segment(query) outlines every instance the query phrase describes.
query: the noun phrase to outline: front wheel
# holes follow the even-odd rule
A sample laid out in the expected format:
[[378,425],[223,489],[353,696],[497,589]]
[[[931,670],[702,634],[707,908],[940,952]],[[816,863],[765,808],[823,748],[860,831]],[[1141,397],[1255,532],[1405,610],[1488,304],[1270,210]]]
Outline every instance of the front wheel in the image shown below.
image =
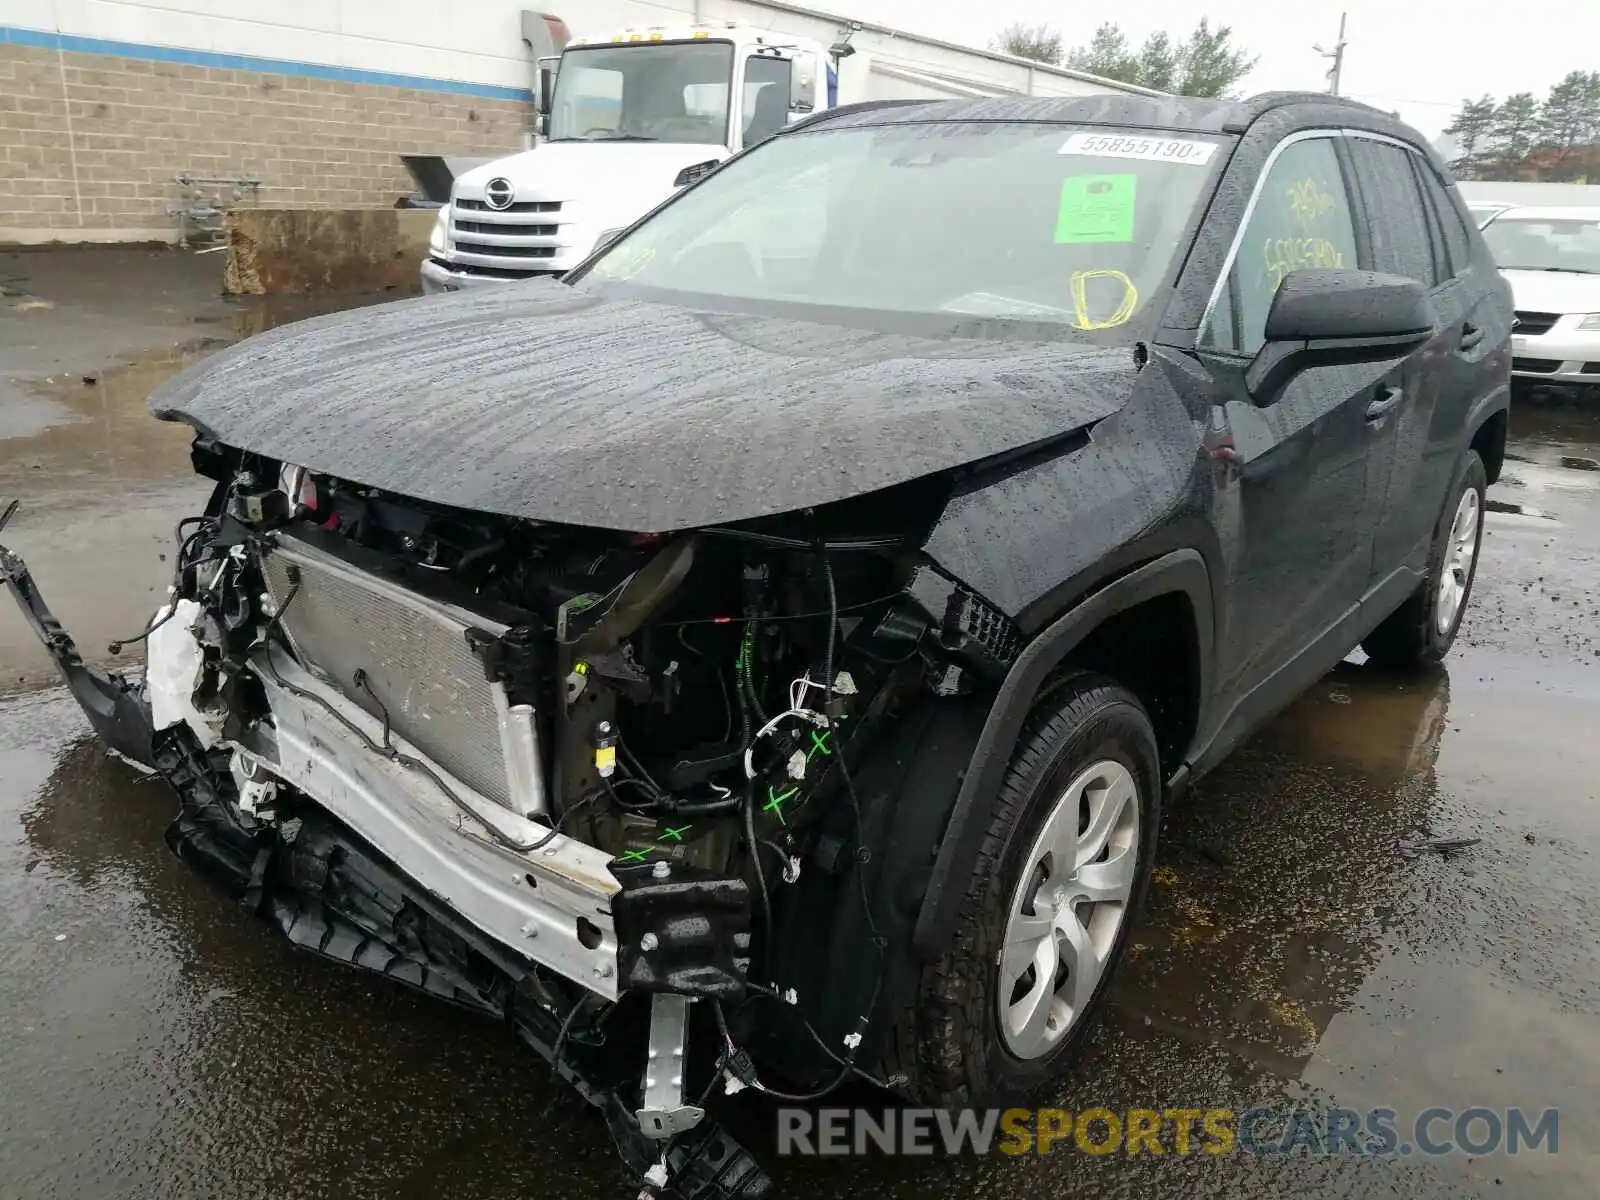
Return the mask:
[[1004,778],[976,866],[969,878],[952,943],[938,961],[924,968],[913,1007],[898,1023],[893,1069],[909,1079],[904,1091],[922,1103],[940,1106],[987,1106],[1042,1097],[1058,1086],[1089,1029],[1128,941],[1132,920],[1148,882],[1155,846],[1161,784],[1155,733],[1138,698],[1109,679],[1081,673],[1061,683],[1030,726]]
[[1415,592],[1361,643],[1369,658],[1379,665],[1399,669],[1437,666],[1451,648],[1460,626],[1473,585],[1482,538],[1487,480],[1485,468],[1477,452],[1469,450],[1445,509],[1430,552],[1427,577]]

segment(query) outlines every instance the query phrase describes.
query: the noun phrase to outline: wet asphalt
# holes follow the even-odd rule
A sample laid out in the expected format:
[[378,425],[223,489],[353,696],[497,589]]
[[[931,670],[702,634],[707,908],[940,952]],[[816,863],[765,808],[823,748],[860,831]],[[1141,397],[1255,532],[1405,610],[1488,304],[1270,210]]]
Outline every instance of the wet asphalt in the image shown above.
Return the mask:
[[[1600,409],[1539,400],[1518,407],[1505,479],[1495,487],[1472,608],[1447,670],[1426,678],[1385,677],[1355,659],[1335,669],[1167,815],[1152,894],[1110,1009],[1059,1104],[1067,1108],[1391,1107],[1408,1116],[1432,1105],[1560,1108],[1560,1153],[1429,1158],[1087,1156],[1068,1149],[1022,1158],[775,1160],[771,1109],[747,1103],[729,1118],[774,1171],[782,1195],[921,1197],[1435,1196],[1594,1197],[1600,1165],[1600,735]],[[552,1099],[545,1069],[500,1029],[294,950],[221,899],[164,848],[173,797],[100,751],[8,604],[0,604],[0,1030],[0,1197],[37,1200],[125,1197],[606,1198],[633,1195],[598,1120]],[[308,309],[304,303],[232,305],[215,296],[216,259],[141,251],[0,255],[0,495],[27,502],[7,536],[90,655],[140,625],[164,584],[170,525],[204,499],[187,473],[186,437],[143,417],[147,389],[208,350]],[[1412,849],[1437,836],[1481,839],[1452,854]]]

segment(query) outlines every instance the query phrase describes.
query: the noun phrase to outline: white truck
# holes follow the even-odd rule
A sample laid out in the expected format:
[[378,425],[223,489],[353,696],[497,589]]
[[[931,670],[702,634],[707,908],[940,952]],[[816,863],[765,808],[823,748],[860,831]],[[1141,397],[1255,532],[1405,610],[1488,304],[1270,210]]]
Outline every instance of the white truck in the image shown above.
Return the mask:
[[744,5],[816,32],[837,29],[833,42],[728,20],[619,30],[602,39],[573,39],[557,58],[539,59],[539,141],[535,148],[474,168],[455,179],[449,203],[441,207],[422,269],[423,291],[433,293],[544,275],[561,275],[587,257],[603,235],[627,226],[730,156],[809,114],[864,100],[949,98],[1015,94],[1060,95],[1150,91],[1088,75],[861,24],[771,0],[747,0]]

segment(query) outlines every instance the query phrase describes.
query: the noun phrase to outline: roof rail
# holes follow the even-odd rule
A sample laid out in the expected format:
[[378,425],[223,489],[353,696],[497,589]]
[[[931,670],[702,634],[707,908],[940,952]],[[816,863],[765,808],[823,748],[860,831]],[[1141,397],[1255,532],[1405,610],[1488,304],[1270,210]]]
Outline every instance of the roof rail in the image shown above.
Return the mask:
[[1239,106],[1246,111],[1252,121],[1270,111],[1290,104],[1313,103],[1351,108],[1392,118],[1392,113],[1347,96],[1321,92],[1291,91],[1274,91],[1257,94],[1239,102]]
[[897,108],[916,105],[941,103],[941,101],[925,99],[888,99],[857,102],[839,106],[809,115],[787,126],[779,133],[787,133],[821,124],[836,118],[862,112]]

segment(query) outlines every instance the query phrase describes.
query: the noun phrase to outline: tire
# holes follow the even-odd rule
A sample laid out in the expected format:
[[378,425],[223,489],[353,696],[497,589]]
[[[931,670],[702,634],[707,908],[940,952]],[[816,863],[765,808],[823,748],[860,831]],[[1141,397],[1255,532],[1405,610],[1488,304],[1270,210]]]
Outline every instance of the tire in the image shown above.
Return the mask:
[[[1430,551],[1425,581],[1360,644],[1370,660],[1381,667],[1398,670],[1428,669],[1438,666],[1452,646],[1469,602],[1482,541],[1486,471],[1477,452],[1469,450],[1442,512]],[[1454,605],[1446,617],[1441,598],[1447,591]],[[1462,524],[1470,507],[1470,526],[1463,541]],[[1470,560],[1462,557],[1470,546]]]
[[[1150,719],[1134,695],[1108,678],[1082,673],[1063,680],[1025,731],[1005,776],[958,913],[953,938],[938,960],[921,968],[912,1005],[899,1017],[886,1069],[904,1080],[899,1090],[916,1102],[939,1107],[992,1106],[1039,1099],[1057,1090],[1104,1002],[1108,984],[1121,960],[1152,868],[1159,816],[1161,780],[1156,738]],[[1034,1021],[1021,1033],[1002,1029],[1002,991],[1009,1015],[1041,1011],[1037,997],[1044,996],[1038,964],[1051,959],[1052,947],[1074,945],[1062,933],[1068,919],[1101,946],[1099,974],[1074,975],[1062,962],[1053,978],[1076,1003],[1065,1021],[1050,1000],[1059,1028]],[[1100,873],[1034,870],[1039,844],[1052,831],[1071,831],[1073,845],[1081,853],[1085,811],[1103,818],[1109,835]],[[1049,929],[1032,955],[1003,955],[1006,937],[1020,896],[1028,919]],[[1132,865],[1123,904],[1074,902],[1070,889],[1119,877]],[[1002,985],[1002,972],[1025,959],[1033,963],[1032,985]],[[1118,811],[1133,813],[1133,828],[1110,821],[1126,783],[1134,790]],[[1084,800],[1067,803],[1064,795],[1088,776]],[[1086,1004],[1075,987],[1093,984]],[[1071,812],[1068,822],[1050,823],[1050,816]],[[1026,991],[1019,1007],[1011,1006],[1020,989]]]

